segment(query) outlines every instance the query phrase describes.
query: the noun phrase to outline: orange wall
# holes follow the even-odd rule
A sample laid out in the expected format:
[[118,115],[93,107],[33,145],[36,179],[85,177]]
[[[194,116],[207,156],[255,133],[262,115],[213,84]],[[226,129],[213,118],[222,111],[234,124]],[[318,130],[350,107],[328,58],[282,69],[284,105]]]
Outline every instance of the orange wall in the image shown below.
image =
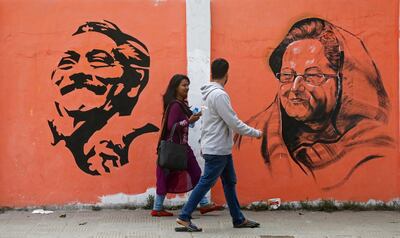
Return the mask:
[[[382,80],[392,105],[387,135],[394,137],[395,145],[383,160],[363,164],[343,186],[327,191],[321,189],[324,182],[334,182],[335,176],[349,168],[352,159],[362,156],[364,152],[381,153],[379,148],[365,147],[349,154],[320,172],[316,170],[316,178],[310,175],[305,175],[291,159],[284,159],[277,156],[271,158],[270,168],[265,164],[261,156],[260,140],[245,140],[240,149],[234,151],[238,180],[238,191],[241,204],[257,200],[279,197],[286,201],[326,198],[326,199],[366,201],[372,199],[390,200],[400,195],[399,177],[399,160],[397,144],[398,118],[398,1],[385,1],[385,5],[380,0],[356,1],[320,1],[314,0],[292,1],[265,1],[261,0],[245,1],[218,0],[211,2],[212,22],[212,58],[225,57],[230,61],[230,76],[227,89],[230,94],[233,105],[241,119],[246,120],[258,113],[272,103],[279,87],[278,83],[268,64],[269,56],[295,22],[305,18],[314,17],[322,18],[356,35],[363,41],[381,73]],[[220,183],[213,194],[218,203],[223,201],[223,194]],[[257,124],[258,129],[262,129],[265,124]]]
[[[47,121],[53,119],[55,114],[54,97],[60,94],[51,78],[52,71],[57,67],[64,52],[70,48],[72,40],[76,38],[71,36],[79,26],[89,21],[97,21],[108,20],[116,24],[124,32],[137,38],[147,46],[150,56],[150,76],[149,81],[131,115],[124,117],[114,116],[102,130],[102,135],[106,134],[111,138],[120,138],[121,132],[126,132],[150,122],[159,126],[161,119],[161,95],[172,74],[179,72],[186,73],[185,1],[102,1],[98,3],[94,1],[26,1],[0,1],[1,11],[0,17],[2,24],[0,34],[2,51],[0,74],[2,85],[0,89],[0,106],[1,110],[0,129],[1,133],[0,142],[1,159],[0,174],[0,205],[15,206],[38,205],[42,204],[97,203],[99,196],[120,193],[132,194],[143,193],[146,189],[155,185],[155,150],[158,134],[150,133],[140,136],[131,144],[129,154],[129,163],[117,168],[110,166],[112,172],[96,176],[87,175],[78,168],[73,157],[62,141],[55,146],[50,145],[53,141]],[[76,43],[75,48],[84,48],[89,45]],[[99,142],[88,141],[88,146]],[[98,139],[96,133],[92,139]]]
[[[0,59],[0,112],[0,152],[0,206],[21,206],[80,203],[98,203],[101,196],[120,193],[129,194],[140,194],[155,186],[155,149],[159,133],[145,133],[132,142],[128,155],[129,163],[114,168],[109,161],[110,174],[103,170],[99,156],[92,158],[93,166],[99,169],[101,176],[89,175],[78,168],[73,156],[62,141],[53,147],[53,137],[47,121],[58,118],[54,102],[61,97],[59,89],[51,77],[65,51],[73,47],[79,50],[87,49],[91,44],[80,42],[78,36],[72,36],[79,26],[89,21],[107,20],[114,23],[124,32],[143,42],[148,49],[150,57],[149,80],[132,112],[127,116],[114,115],[101,130],[93,135],[85,146],[86,153],[93,146],[100,146],[99,141],[106,138],[121,141],[121,135],[149,123],[160,126],[161,114],[161,96],[171,76],[176,73],[186,73],[186,43],[185,0],[159,1],[138,1],[106,0],[96,3],[92,1],[0,0],[0,44],[2,55]],[[321,189],[321,181],[331,181],[335,175],[348,169],[349,164],[345,158],[319,175],[316,180],[300,171],[291,161],[274,158],[270,168],[265,164],[260,154],[260,141],[246,139],[240,150],[233,150],[237,171],[239,200],[242,204],[279,196],[285,201],[326,198],[361,201],[372,199],[389,200],[400,196],[400,166],[398,150],[399,93],[398,40],[398,1],[393,0],[383,3],[379,0],[355,1],[327,1],[255,0],[249,1],[211,0],[211,58],[224,57],[230,61],[230,78],[227,86],[234,108],[242,120],[246,120],[272,103],[279,85],[267,63],[270,54],[282,39],[292,24],[301,19],[309,17],[322,18],[355,34],[363,40],[379,70],[392,106],[387,133],[395,139],[396,146],[390,150],[384,160],[365,164],[341,187],[327,191]],[[224,203],[224,196],[219,181],[211,196],[216,202]],[[72,121],[58,124],[58,128],[71,132]],[[86,99],[84,94],[68,99],[75,105]],[[88,103],[101,103],[105,97],[97,97]],[[365,148],[364,152],[376,153],[376,148]],[[356,158],[362,153],[356,152],[347,156]],[[114,68],[110,72],[115,75],[122,72]],[[94,40],[96,47],[105,46]]]

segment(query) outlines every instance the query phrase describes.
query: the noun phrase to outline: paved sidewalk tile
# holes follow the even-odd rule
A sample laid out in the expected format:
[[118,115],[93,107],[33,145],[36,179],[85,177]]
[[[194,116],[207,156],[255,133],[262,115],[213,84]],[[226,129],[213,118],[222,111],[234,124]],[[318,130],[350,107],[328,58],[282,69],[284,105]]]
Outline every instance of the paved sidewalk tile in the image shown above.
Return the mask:
[[175,221],[178,211],[174,211],[174,217],[151,217],[148,210],[120,210],[104,209],[99,211],[83,210],[60,210],[48,215],[33,214],[27,211],[10,211],[0,214],[0,238],[139,238],[160,238],[164,237],[173,238],[204,238],[208,237],[217,238],[352,238],[400,238],[400,212],[381,211],[359,212],[346,211],[329,213],[305,211],[268,211],[256,212],[244,211],[245,216],[261,223],[261,228],[245,229],[233,229],[229,212],[225,211],[201,215],[197,211],[193,215],[193,222],[203,228],[203,232],[193,233],[175,232],[174,228],[178,226]]

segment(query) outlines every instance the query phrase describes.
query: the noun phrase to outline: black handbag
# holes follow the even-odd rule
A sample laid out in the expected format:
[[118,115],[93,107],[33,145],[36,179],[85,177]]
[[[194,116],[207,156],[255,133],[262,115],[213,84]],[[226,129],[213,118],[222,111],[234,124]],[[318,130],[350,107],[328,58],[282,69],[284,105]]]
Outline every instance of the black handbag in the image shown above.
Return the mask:
[[158,149],[158,155],[157,164],[162,168],[172,170],[187,170],[187,149],[186,145],[178,144],[179,143],[174,143],[172,139],[176,128],[177,123],[175,123],[171,131],[169,138],[166,140],[161,140]]

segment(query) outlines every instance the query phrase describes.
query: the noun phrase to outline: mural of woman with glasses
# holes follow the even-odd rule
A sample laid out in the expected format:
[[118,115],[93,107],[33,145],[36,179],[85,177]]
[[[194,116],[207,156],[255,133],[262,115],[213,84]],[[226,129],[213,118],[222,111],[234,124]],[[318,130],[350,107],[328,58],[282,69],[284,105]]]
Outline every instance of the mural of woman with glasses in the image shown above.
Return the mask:
[[[313,176],[323,189],[328,190],[339,187],[351,178],[353,174],[363,167],[365,163],[376,163],[386,158],[385,150],[394,146],[393,138],[387,132],[385,126],[388,122],[388,114],[390,110],[390,104],[378,70],[362,41],[351,33],[324,20],[316,18],[307,18],[299,21],[294,24],[280,44],[273,50],[268,63],[279,83],[279,88],[274,102],[261,112],[251,118],[248,122],[253,125],[264,123],[264,136],[261,146],[262,157],[269,167],[274,164],[274,160],[287,159],[307,175]],[[243,138],[239,137],[235,140],[239,148]],[[341,168],[334,171],[325,172],[333,168]]]

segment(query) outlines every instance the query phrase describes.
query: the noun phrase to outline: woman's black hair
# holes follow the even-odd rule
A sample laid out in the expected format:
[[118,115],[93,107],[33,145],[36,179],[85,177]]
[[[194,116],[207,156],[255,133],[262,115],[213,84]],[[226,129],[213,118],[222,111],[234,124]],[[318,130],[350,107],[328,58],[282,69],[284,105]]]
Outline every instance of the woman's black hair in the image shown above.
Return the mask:
[[190,83],[188,76],[181,74],[175,74],[170,80],[167,88],[164,94],[163,95],[163,114],[164,114],[166,109],[170,103],[174,100],[176,100],[176,90],[180,84],[183,80],[187,80]]

